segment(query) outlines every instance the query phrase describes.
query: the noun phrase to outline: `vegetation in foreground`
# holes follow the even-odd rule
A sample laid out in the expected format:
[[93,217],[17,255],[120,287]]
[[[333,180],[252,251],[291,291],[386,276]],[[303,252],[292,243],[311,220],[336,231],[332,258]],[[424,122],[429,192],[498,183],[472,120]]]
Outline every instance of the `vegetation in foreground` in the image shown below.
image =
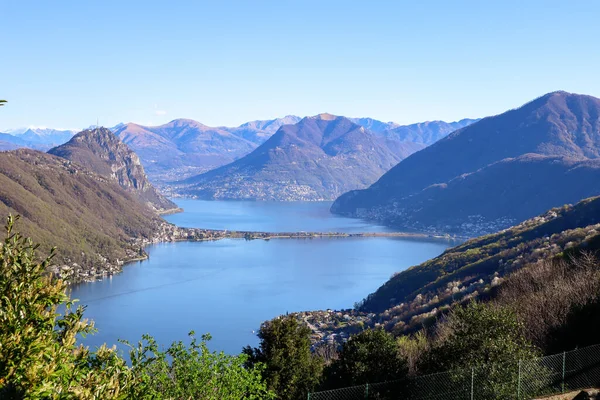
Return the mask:
[[[175,343],[163,351],[151,336],[147,336],[130,350],[131,366],[112,348],[103,346],[93,352],[77,342],[78,336],[94,333],[94,324],[83,318],[84,307],[76,307],[65,292],[66,283],[47,274],[47,269],[54,255],[54,251],[45,259],[39,261],[33,241],[13,231],[16,218],[8,217],[5,240],[0,246],[0,398],[5,399],[266,399],[274,397],[261,378],[262,364],[245,367],[246,355],[232,356],[209,351],[206,345],[207,335],[199,342],[192,336],[191,344]],[[62,306],[65,310],[61,315],[58,308]]]
[[[597,322],[600,318],[600,270],[598,261],[592,253],[578,250],[558,258],[554,257],[540,259],[506,275],[497,287],[475,301],[471,295],[455,303],[430,323],[411,334],[367,328],[352,336],[340,347],[319,345],[315,347],[311,340],[311,331],[297,315],[282,316],[263,324],[259,332],[260,344],[257,348],[246,347],[240,355],[234,356],[208,351],[209,335],[197,340],[192,331],[189,345],[178,341],[165,350],[149,335],[136,344],[128,343],[130,364],[113,348],[103,346],[94,352],[78,343],[78,336],[94,333],[94,324],[84,319],[84,307],[77,307],[65,293],[66,283],[47,273],[55,252],[46,258],[39,260],[37,244],[13,231],[16,218],[8,217],[5,240],[0,246],[0,397],[10,399],[191,399],[306,399],[307,393],[359,384],[403,379],[441,371],[452,371],[458,381],[466,369],[475,368],[486,373],[486,399],[503,399],[514,386],[516,369],[500,367],[537,358],[541,355],[596,343]],[[392,394],[397,395],[406,388],[398,386]],[[563,225],[566,217],[550,220]],[[543,376],[544,371],[535,371],[536,376]]]

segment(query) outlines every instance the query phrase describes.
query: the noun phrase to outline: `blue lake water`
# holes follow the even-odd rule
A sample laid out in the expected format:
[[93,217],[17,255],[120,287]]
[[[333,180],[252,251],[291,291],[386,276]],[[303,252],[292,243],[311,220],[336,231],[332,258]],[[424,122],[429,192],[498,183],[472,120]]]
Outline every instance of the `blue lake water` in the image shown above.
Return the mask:
[[[85,339],[86,344],[93,346],[103,343],[116,344],[119,338],[137,342],[143,333],[150,333],[166,346],[175,340],[184,340],[190,330],[195,330],[198,335],[209,332],[213,337],[209,347],[236,354],[247,344],[256,345],[258,341],[254,333],[263,321],[288,312],[308,310],[349,308],[381,285],[394,273],[438,255],[453,243],[445,241],[390,238],[321,238],[317,239],[274,239],[267,241],[224,240],[212,242],[183,242],[154,245],[148,248],[149,260],[126,265],[122,274],[100,281],[76,286],[71,294],[87,307],[86,317],[94,320],[100,332]],[[184,213],[167,216],[166,219],[181,226],[241,230],[282,231],[383,231],[387,229],[363,221],[333,216],[328,211],[331,203],[212,202],[192,200],[177,200],[177,204],[186,209]]]

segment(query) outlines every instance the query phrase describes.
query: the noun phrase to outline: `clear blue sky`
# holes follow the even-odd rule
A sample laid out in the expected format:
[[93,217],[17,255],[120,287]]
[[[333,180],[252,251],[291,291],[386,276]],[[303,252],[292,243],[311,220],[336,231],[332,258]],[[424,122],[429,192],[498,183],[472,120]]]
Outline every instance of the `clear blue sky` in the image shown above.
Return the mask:
[[365,116],[405,123],[436,119],[451,120],[495,114],[520,105],[547,92],[560,89],[600,96],[600,1],[330,1],[326,0],[228,1],[38,0],[0,0],[0,97],[10,101],[0,112],[0,129],[32,125],[71,128],[87,127],[97,121],[108,127],[122,121],[156,125],[180,117],[193,118],[209,125],[236,125],[249,120],[271,118],[288,114],[311,115],[323,112],[351,116]]

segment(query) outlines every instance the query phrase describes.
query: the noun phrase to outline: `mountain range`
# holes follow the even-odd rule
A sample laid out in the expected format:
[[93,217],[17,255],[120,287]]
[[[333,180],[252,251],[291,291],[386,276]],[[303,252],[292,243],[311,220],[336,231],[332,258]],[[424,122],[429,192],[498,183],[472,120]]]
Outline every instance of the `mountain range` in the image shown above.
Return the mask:
[[23,128],[8,130],[0,134],[0,150],[8,150],[25,147],[41,150],[47,150],[54,146],[64,143],[70,139],[76,132],[72,130],[68,130],[54,129],[42,127],[30,127],[28,128]]
[[332,206],[332,212],[343,215],[366,218],[407,229],[454,233],[471,236],[494,232],[520,222],[553,206],[569,203],[600,193],[600,170],[596,159],[600,156],[600,98],[554,91],[516,109],[495,116],[486,118],[460,129],[402,161],[367,189],[351,191],[339,197]]
[[385,138],[370,131],[346,118],[325,114],[320,114],[316,116],[304,118],[295,125],[283,125],[269,139],[248,155],[232,163],[186,180],[175,189],[182,194],[212,199],[299,200],[329,200],[348,190],[369,185],[401,159],[421,148],[419,144],[407,143]]
[[150,127],[129,123],[118,128],[113,132],[139,155],[150,175],[160,178],[164,174],[169,174],[175,171],[175,176],[179,176],[182,171],[204,171],[225,164],[246,154],[253,150],[257,145],[253,142],[235,135],[225,129],[209,127],[193,120],[179,119],[160,126]]
[[478,121],[478,119],[464,119],[454,122],[434,121],[430,121],[408,125],[400,126],[392,123],[388,128],[381,131],[386,137],[399,140],[430,145],[434,143],[455,131]]
[[[245,123],[237,127],[209,127],[196,121],[183,119],[174,120],[164,125],[152,127],[135,124],[121,124],[112,129],[121,139],[139,155],[152,181],[163,184],[172,181],[193,176],[230,163],[248,154],[266,141],[283,126],[296,124],[301,121],[301,117],[289,115],[284,117],[268,120],[258,120]],[[349,118],[349,120],[383,137],[396,141],[417,143],[422,146],[414,146],[415,151],[450,132],[455,127],[462,127],[473,121],[467,119],[454,123],[447,123],[440,121],[405,126],[407,131],[402,131],[403,126],[391,122],[387,123],[370,118]]]
[[106,128],[97,128],[80,132],[63,145],[50,149],[48,153],[64,158],[84,166],[89,170],[114,181],[145,204],[158,213],[172,212],[178,209],[177,205],[166,198],[155,189],[147,178],[143,167],[137,155],[114,134]]
[[[120,123],[110,129],[118,135],[122,141],[137,153],[151,180],[156,183],[162,184],[177,179],[189,177],[232,162],[248,154],[268,139],[283,125],[292,125],[297,123],[303,118],[293,115],[289,115],[281,118],[251,121],[236,127],[210,127],[189,119],[178,119],[159,126],[147,126],[131,123]],[[461,127],[473,120],[464,120],[452,123],[438,121],[402,126],[393,122],[384,122],[371,118],[348,118],[353,122],[381,136],[396,140],[428,145],[456,128]],[[4,134],[0,133],[0,151],[26,147],[45,151],[68,141],[77,132],[70,130],[63,130],[33,127],[9,130]],[[91,125],[88,130],[97,127]]]

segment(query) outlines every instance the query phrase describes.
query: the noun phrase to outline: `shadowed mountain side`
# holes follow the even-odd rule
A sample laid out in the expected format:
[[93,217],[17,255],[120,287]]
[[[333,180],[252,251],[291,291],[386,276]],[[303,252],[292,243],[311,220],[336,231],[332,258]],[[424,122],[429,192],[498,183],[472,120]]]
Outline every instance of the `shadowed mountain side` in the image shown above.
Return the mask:
[[158,192],[147,179],[144,169],[135,153],[107,128],[97,128],[80,132],[64,145],[51,149],[48,153],[64,158],[81,165],[93,172],[115,181],[127,191],[131,193],[143,203],[159,213],[172,211],[179,207]]
[[433,185],[410,197],[401,203],[404,208],[395,208],[389,218],[390,223],[405,226],[410,226],[419,231],[462,234],[468,232],[472,235],[491,233],[507,228],[519,222],[532,217],[554,206],[575,203],[581,199],[600,194],[600,160],[575,160],[567,158],[529,154],[517,158],[504,160],[490,165],[472,173],[457,177],[444,184]]
[[284,125],[268,140],[248,155],[230,164],[184,181],[178,190],[182,193],[203,198],[275,200],[326,200],[334,198],[350,188],[365,187],[374,181],[399,160],[418,149],[419,145],[409,144],[386,140],[353,123],[346,118],[333,116],[328,114],[321,114],[315,117],[304,118],[297,125]]
[[[401,216],[394,211],[410,209],[411,198],[431,185],[448,183],[456,177],[474,172],[496,162],[530,153],[570,157],[576,159],[597,158],[600,154],[600,100],[594,97],[560,92],[554,92],[541,97],[519,108],[497,116],[485,118],[453,133],[421,151],[414,154],[399,163],[368,189],[349,192],[337,199],[332,207],[332,212],[350,216],[366,216],[384,223],[399,222]],[[509,188],[511,180],[516,185],[524,184],[520,174],[514,176],[497,176],[499,186]],[[486,205],[491,209],[497,206],[497,200],[493,200]],[[415,219],[403,213],[402,218]],[[520,201],[512,206],[516,209]],[[438,202],[440,208],[445,205]],[[540,205],[539,211],[545,206]]]
[[382,311],[387,308],[414,298],[418,294],[434,293],[438,290],[444,291],[448,282],[465,279],[469,282],[476,282],[480,277],[502,276],[538,259],[549,259],[565,250],[565,245],[569,242],[574,251],[577,247],[596,249],[600,244],[598,230],[600,222],[600,196],[583,200],[575,205],[552,209],[507,230],[493,234],[476,238],[448,250],[438,257],[399,273],[383,285],[374,293],[368,296],[360,308],[365,311]]

